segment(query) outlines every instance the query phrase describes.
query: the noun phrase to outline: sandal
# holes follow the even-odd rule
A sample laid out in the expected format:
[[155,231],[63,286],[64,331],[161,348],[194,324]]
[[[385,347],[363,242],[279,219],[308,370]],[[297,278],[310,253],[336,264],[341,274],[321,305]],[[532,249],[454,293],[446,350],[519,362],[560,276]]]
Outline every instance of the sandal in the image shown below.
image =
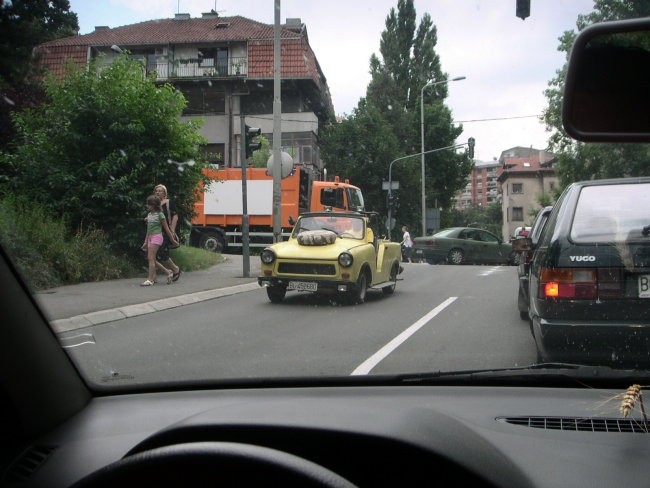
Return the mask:
[[167,283],[168,285],[171,284],[172,280],[174,275],[173,272],[170,272],[167,276]]
[[155,283],[148,279],[141,283],[140,287],[141,286],[153,286],[154,284]]
[[173,274],[172,281],[175,282],[179,279],[182,272],[179,268],[178,272],[174,273]]

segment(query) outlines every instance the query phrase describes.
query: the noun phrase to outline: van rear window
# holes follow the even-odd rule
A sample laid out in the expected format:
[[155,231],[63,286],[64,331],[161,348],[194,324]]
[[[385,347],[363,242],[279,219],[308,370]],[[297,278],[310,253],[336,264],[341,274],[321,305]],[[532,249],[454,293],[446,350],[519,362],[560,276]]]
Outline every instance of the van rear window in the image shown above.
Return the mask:
[[581,190],[573,219],[570,237],[573,242],[580,243],[606,243],[625,242],[631,238],[639,236],[644,226],[650,225],[650,184],[646,183],[632,184],[598,185],[585,187]]

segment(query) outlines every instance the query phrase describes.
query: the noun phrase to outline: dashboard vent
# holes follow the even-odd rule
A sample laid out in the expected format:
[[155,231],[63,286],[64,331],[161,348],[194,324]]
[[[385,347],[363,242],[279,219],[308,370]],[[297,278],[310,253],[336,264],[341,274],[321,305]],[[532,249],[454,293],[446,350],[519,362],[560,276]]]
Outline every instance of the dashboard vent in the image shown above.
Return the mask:
[[591,432],[626,433],[650,433],[650,421],[640,419],[626,418],[591,418],[561,417],[544,417],[522,416],[520,417],[497,417],[496,421],[517,425],[548,430],[576,431]]
[[15,482],[28,480],[47,460],[55,449],[54,447],[42,446],[32,446],[21,454],[7,470],[4,477],[5,480]]

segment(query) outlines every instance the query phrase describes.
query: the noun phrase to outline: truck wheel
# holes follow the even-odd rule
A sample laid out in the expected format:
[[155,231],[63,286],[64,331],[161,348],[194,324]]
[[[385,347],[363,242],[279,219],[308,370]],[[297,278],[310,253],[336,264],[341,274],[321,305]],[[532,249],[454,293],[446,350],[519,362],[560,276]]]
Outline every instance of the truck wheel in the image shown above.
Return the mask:
[[286,287],[282,286],[279,286],[268,286],[266,289],[269,300],[273,303],[278,303],[282,302],[286,294]]
[[201,235],[199,243],[200,248],[204,249],[208,251],[220,253],[224,251],[225,247],[225,242],[222,234],[216,231],[206,231]]
[[392,285],[382,288],[383,294],[386,295],[390,295],[394,293],[396,287],[398,271],[399,265],[395,264],[392,268],[390,274],[389,279],[392,283]]
[[354,290],[350,292],[349,296],[348,296],[350,304],[361,304],[365,301],[367,290],[367,276],[365,272],[361,271]]

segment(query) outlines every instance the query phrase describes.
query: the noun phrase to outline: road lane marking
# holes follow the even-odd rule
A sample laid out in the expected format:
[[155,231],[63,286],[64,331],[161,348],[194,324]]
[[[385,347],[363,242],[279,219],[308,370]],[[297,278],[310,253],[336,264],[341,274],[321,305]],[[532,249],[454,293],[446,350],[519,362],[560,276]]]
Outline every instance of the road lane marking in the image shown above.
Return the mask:
[[496,266],[491,268],[490,268],[479,273],[479,276],[489,276],[494,273],[501,270],[503,268],[500,266]]
[[[95,344],[95,339],[92,333],[84,333],[74,336],[62,337],[60,338],[61,348],[68,348],[77,347],[83,345],[91,344]],[[70,341],[70,343],[67,342]]]
[[459,297],[450,297],[428,313],[406,329],[383,347],[359,366],[351,373],[351,376],[368,374],[374,367],[422,327],[443,310],[454,302]]

